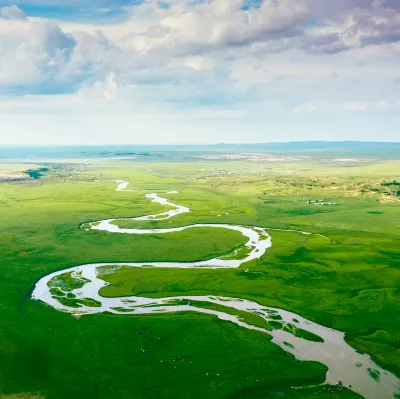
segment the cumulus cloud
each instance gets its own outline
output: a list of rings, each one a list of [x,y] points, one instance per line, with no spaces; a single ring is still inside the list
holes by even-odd
[[[70,26],[66,24],[61,26],[54,21],[46,19],[26,17],[17,6],[3,8],[0,20],[0,56],[3,61],[0,65],[0,85],[23,88],[23,92],[39,91],[45,87],[48,92],[53,86],[60,90],[76,90],[78,86],[104,80],[110,72],[117,71],[133,83],[147,83],[151,80],[178,80],[192,81],[187,72],[182,72],[182,66],[191,69],[193,73],[214,70],[215,64],[223,59],[240,57],[240,48],[248,47],[255,43],[277,41],[287,38],[292,38],[304,31],[309,12],[306,7],[293,0],[264,0],[259,8],[243,10],[241,0],[212,0],[201,3],[192,3],[178,0],[166,9],[147,2],[135,7],[131,19],[122,24],[96,27],[88,25]]]
[[[294,0],[282,0],[278,2],[271,0],[264,0],[258,8],[243,10],[242,5],[242,0],[212,0],[197,3],[184,1],[175,1],[166,9],[156,9],[149,3],[144,3],[136,8],[130,21],[121,27],[121,31],[125,31],[123,38],[125,46],[130,46],[143,53],[148,53],[152,51],[168,51],[174,54],[183,54],[187,55],[224,47],[247,46],[257,42],[276,40],[292,37],[302,33],[309,18],[310,14],[305,6]]]
[[[1,9],[1,14],[2,16],[11,20],[25,20],[26,18],[25,12],[15,5],[10,5],[12,6],[5,7]]]
[[[248,96],[254,99],[262,99],[271,92],[265,88],[276,83],[287,90],[287,81],[291,85],[318,84],[335,76],[355,81],[361,75],[361,67],[357,66],[362,49],[396,40],[399,8],[395,0],[338,0],[330,2],[318,0],[263,0],[259,7],[243,8],[242,0],[207,0],[200,2],[172,0],[167,7],[161,7],[155,2],[146,2],[128,9],[125,22],[102,25],[70,23],[60,23],[48,19],[28,17],[15,5],[1,9],[0,26],[0,88],[20,90],[23,94],[58,91],[72,92],[101,83],[103,96],[113,98],[120,94],[123,86],[137,86],[143,89],[148,97],[170,101],[197,102],[210,101],[216,98],[221,102],[236,101],[238,97]],[[305,103],[294,108],[293,112],[314,112],[315,105]],[[362,73],[374,76],[371,65],[362,67]]]
[[[59,79],[63,79],[62,75],[66,72],[71,55],[75,47],[76,42],[72,35],[64,33],[57,24],[52,21],[44,19],[16,19],[15,14],[12,20],[0,19],[0,36],[2,39],[0,42],[0,86],[21,86],[32,87],[38,84],[53,83]],[[9,10],[6,14],[10,15]],[[15,13],[14,9],[11,13]]]
[[[340,34],[336,33],[324,32],[320,32],[317,30],[313,30],[315,31],[307,32],[299,38],[297,45],[293,44],[291,48],[301,48],[308,52],[315,54],[333,54],[351,49],[343,40]]]
[[[400,11],[394,7],[391,3],[384,2],[382,1],[374,1],[369,9],[357,9],[352,14],[352,23],[347,32],[348,34],[352,34],[357,36],[361,45],[379,44],[386,43],[392,43],[400,41]]]

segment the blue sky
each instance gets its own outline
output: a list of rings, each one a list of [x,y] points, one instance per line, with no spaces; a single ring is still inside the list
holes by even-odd
[[[396,0],[240,0],[167,1],[73,0],[60,6],[60,0],[28,0],[9,2],[0,0],[0,144],[79,144],[260,142],[310,140],[347,140],[400,141],[400,2]]]
[[[22,0],[24,1],[15,1],[11,4],[18,6],[27,15],[32,17],[57,19],[59,21],[74,21],[102,23],[114,23],[122,21],[128,18],[125,8],[140,4],[140,0],[136,1],[130,0],[131,1],[122,0],[118,1],[112,0],[95,0],[61,2],[60,0],[36,1]],[[6,7],[11,5],[9,1],[0,0],[0,7]]]

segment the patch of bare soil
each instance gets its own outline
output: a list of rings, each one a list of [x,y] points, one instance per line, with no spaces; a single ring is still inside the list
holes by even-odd
[[[0,172],[0,182],[8,181],[21,180],[26,180],[30,178],[29,175],[25,174],[26,173],[10,174],[1,174]],[[1,395],[0,398],[1,399]]]

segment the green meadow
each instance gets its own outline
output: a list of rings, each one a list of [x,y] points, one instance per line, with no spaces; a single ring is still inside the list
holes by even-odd
[[[157,213],[168,209],[145,198],[144,194],[156,191],[173,202],[190,208],[191,212],[166,220],[140,221],[118,221],[119,226],[145,228],[166,228],[205,223],[269,227],[273,245],[264,256],[237,269],[215,270],[158,269],[122,267],[117,273],[102,276],[110,284],[100,291],[106,297],[137,295],[151,298],[184,295],[220,295],[253,300],[264,305],[288,310],[328,327],[345,332],[346,341],[358,351],[367,353],[382,367],[400,377],[400,204],[393,188],[384,186],[385,182],[400,181],[400,161],[379,161],[347,166],[310,161],[280,163],[264,162],[98,162],[92,161],[53,165],[40,179],[0,183],[0,398],[4,399],[215,398],[359,398],[346,388],[322,385],[327,368],[320,363],[300,361],[270,342],[270,336],[256,331],[250,331],[212,316],[188,312],[184,313],[137,316],[98,314],[75,318],[29,298],[35,282],[49,273],[81,264],[103,262],[148,262],[171,261],[184,262],[204,260],[228,253],[244,244],[245,238],[237,231],[201,227],[170,234],[130,235],[85,230],[85,223],[110,218],[133,217]],[[128,180],[133,191],[115,191],[115,179]],[[0,165],[0,172],[21,171],[21,165]],[[336,205],[316,205],[306,202],[315,200]],[[167,194],[176,189],[180,194]],[[304,235],[301,231],[317,234]]]

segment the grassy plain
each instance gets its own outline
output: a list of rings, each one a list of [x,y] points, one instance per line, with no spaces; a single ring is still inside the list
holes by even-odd
[[[382,366],[400,376],[400,253],[399,204],[379,201],[380,193],[360,191],[363,184],[399,180],[400,162],[382,162],[350,167],[313,163],[280,164],[241,162],[144,163],[113,162],[59,167],[35,181],[0,184],[1,223],[0,228],[0,398],[92,398],[277,398],[282,392],[287,398],[357,398],[351,391],[317,386],[324,379],[325,367],[317,363],[298,361],[270,342],[266,335],[249,331],[210,316],[188,313],[138,317],[98,315],[77,319],[28,299],[34,282],[50,272],[80,264],[100,262],[196,261],[226,253],[243,243],[243,238],[238,232],[215,229],[192,229],[174,234],[141,236],[119,235],[78,229],[81,223],[113,217],[130,217],[160,212],[162,207],[145,199],[145,192],[179,190],[180,194],[164,194],[172,201],[190,207],[192,212],[169,220],[134,223],[136,227],[170,227],[196,223],[227,223],[270,227],[273,246],[262,258],[236,270],[123,269],[117,274],[105,277],[112,284],[101,291],[104,296],[137,295],[152,297],[198,294],[219,294],[251,299],[266,305],[287,309],[319,323],[345,332],[347,341],[357,349],[369,353]],[[138,192],[115,192],[112,179],[127,179]],[[330,238],[279,231],[271,229],[292,229],[320,233]],[[317,206],[304,202],[312,199],[323,199],[339,204],[334,206]],[[336,185],[321,184],[327,179]]]

